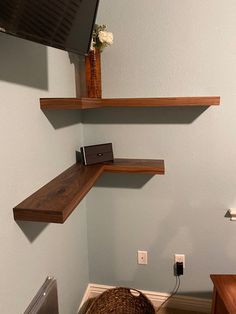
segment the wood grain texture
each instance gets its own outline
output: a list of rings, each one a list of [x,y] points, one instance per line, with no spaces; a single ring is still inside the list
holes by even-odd
[[[165,171],[164,166],[164,161],[162,160],[142,159],[125,159],[119,158],[121,159],[115,159],[113,163],[109,162],[105,162],[104,165],[103,170],[106,172],[120,172],[139,173],[162,174],[164,174]]]
[[[78,163],[77,163],[65,171],[40,189],[22,202],[13,209],[14,213],[14,218],[17,220],[28,220],[33,221],[54,222],[63,223],[66,219],[95,183],[98,178],[102,173],[102,169],[100,165],[92,165],[88,167],[85,167]]]
[[[214,291],[212,307],[212,314],[215,314],[236,313],[236,275],[231,274],[223,275],[216,275],[214,274],[210,276],[214,284]]]
[[[85,66],[86,86],[86,96],[91,98],[92,97],[101,98],[102,96],[102,92],[101,71],[101,59],[100,52],[98,49],[94,49],[89,51],[88,55],[85,56]]]
[[[93,186],[97,180],[104,171],[109,172],[119,172],[164,174],[164,160],[132,159],[115,159],[114,162],[109,162],[87,166],[77,163],[65,171],[15,207],[13,210],[15,220],[36,221],[46,222],[63,223]]]
[[[220,96],[206,96],[204,97],[183,97],[143,98],[85,98],[40,98],[40,105],[41,109],[89,109],[94,108],[117,107],[158,107],[181,106],[203,106],[220,105]]]

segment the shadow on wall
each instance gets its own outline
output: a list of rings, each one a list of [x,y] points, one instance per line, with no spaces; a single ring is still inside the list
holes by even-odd
[[[151,174],[145,174],[135,173],[129,174],[131,173],[103,173],[103,174],[96,183],[95,187],[117,188],[121,188],[128,189],[126,188],[133,189],[141,189],[147,182],[151,180],[151,178],[155,175]]]
[[[83,56],[69,52],[68,54],[69,54],[70,63],[74,65],[75,73],[75,81],[76,93],[76,97],[86,97],[86,87],[85,68],[85,60],[84,56]]]
[[[88,109],[83,111],[83,122],[93,124],[138,124],[151,124],[155,123],[162,124],[190,124],[202,114],[208,107],[157,107],[155,108],[151,107],[141,108],[137,107],[135,108],[102,108],[94,110],[95,109]]]
[[[0,70],[0,80],[14,83],[26,86],[33,87],[43,90],[48,90],[48,84],[47,61],[47,49],[45,46],[38,44],[25,40],[1,33],[0,34]]]
[[[49,122],[50,122],[54,129],[59,129],[73,125],[80,123],[81,123],[81,113],[77,110],[43,110],[43,112],[47,118]]]
[[[34,242],[34,241],[48,225],[48,223],[41,222],[21,221],[16,221],[16,222],[25,235],[31,243]]]

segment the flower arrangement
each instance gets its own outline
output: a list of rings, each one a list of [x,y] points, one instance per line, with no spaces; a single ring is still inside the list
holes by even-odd
[[[95,24],[92,36],[92,39],[91,46],[90,50],[98,49],[101,53],[102,52],[104,48],[109,46],[113,44],[113,33],[107,31],[107,25],[99,25]]]

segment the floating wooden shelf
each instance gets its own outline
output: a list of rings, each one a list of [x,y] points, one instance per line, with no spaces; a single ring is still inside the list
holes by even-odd
[[[180,106],[203,106],[220,105],[220,96],[212,96],[208,97],[206,96],[204,97],[181,97],[159,98],[106,98],[102,99],[98,98],[40,98],[40,105],[41,109],[87,109],[94,108],[117,107],[157,107]]]
[[[84,166],[80,163],[76,163],[22,202],[13,209],[15,220],[34,221],[63,223],[93,186],[103,172],[120,172],[139,173],[164,174],[164,160],[136,159],[115,159],[114,162],[109,162],[88,166]]]

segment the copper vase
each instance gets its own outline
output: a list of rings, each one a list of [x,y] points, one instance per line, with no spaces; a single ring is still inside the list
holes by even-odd
[[[85,56],[85,63],[86,83],[86,91],[87,97],[92,98],[100,98],[102,97],[101,78],[101,60],[100,51],[96,49],[90,51],[88,55]]]

